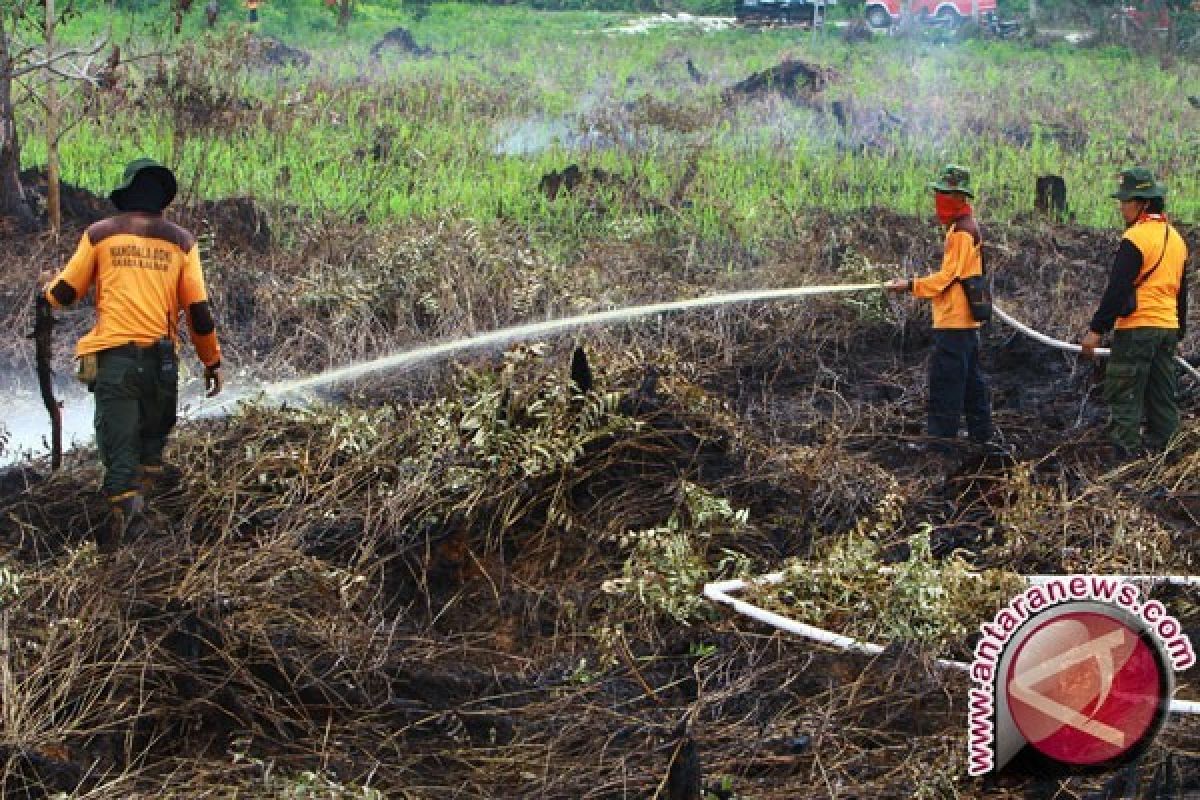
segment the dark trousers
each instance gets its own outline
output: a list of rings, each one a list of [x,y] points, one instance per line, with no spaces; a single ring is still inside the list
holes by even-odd
[[[1146,327],[1115,331],[1113,338],[1111,356],[1105,372],[1104,395],[1110,411],[1109,433],[1114,444],[1130,453],[1138,451],[1143,443],[1142,426],[1145,421],[1145,445],[1154,450],[1163,450],[1179,427],[1179,412],[1176,398],[1177,382],[1177,367],[1174,361],[1177,346],[1178,330]]]
[[[176,421],[177,386],[173,375],[167,377],[160,368],[160,358],[155,348],[139,349],[135,352],[124,348],[99,353],[97,377],[94,384],[96,437],[99,453],[105,472],[102,488],[107,497],[114,498],[137,488],[139,467],[161,465],[166,440]]]
[[[961,420],[965,414],[968,434],[973,441],[986,442],[992,437],[990,393],[988,383],[979,366],[979,338],[977,330],[934,330],[934,347],[929,367],[928,432],[933,437],[957,437]]]

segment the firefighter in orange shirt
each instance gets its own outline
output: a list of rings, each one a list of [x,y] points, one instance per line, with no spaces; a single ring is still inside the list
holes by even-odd
[[[192,342],[205,368],[204,377],[208,396],[215,396],[222,389],[221,354],[195,240],[190,232],[164,219],[163,212],[176,195],[176,180],[171,171],[149,159],[137,159],[126,168],[123,181],[109,196],[120,213],[89,226],[67,266],[47,283],[44,296],[58,309],[76,303],[95,286],[96,325],[76,344],[80,378],[95,395],[96,444],[105,470],[102,488],[112,507],[109,523],[95,532],[100,552],[111,553],[118,548],[130,522],[143,508],[144,495],[163,474],[163,449],[176,420],[177,386],[177,325],[181,312],[186,315]]]
[[[248,19],[250,23],[258,23],[258,16],[259,0],[245,0],[248,13]]]
[[[946,165],[930,187],[933,191],[937,217],[946,230],[943,260],[938,272],[915,279],[895,279],[884,286],[891,292],[909,292],[917,298],[931,299],[933,308],[934,348],[929,365],[928,432],[933,437],[952,439],[957,437],[964,415],[969,438],[977,444],[988,444],[993,436],[989,385],[979,363],[979,322],[974,318],[962,279],[982,275],[982,236],[969,201],[974,196],[969,187],[970,173],[960,166]]]
[[[1177,344],[1186,333],[1188,245],[1166,216],[1166,190],[1146,167],[1124,169],[1117,191],[1112,194],[1126,227],[1111,268],[1106,288],[1081,344],[1084,357],[1092,358],[1104,334],[1114,329],[1110,359],[1105,370],[1104,395],[1110,410],[1109,432],[1113,449],[1111,461],[1122,462],[1141,455],[1144,447],[1152,451],[1166,450],[1179,427],[1176,356]]]

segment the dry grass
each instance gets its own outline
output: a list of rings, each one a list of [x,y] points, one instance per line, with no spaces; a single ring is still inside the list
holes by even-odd
[[[1017,463],[915,456],[923,419],[922,363],[928,338],[922,313],[901,303],[817,301],[803,306],[731,309],[580,335],[596,376],[596,392],[581,398],[566,384],[567,342],[523,346],[461,366],[383,380],[372,391],[306,410],[258,410],[181,429],[171,449],[185,482],[156,502],[150,530],[111,561],[100,560],[87,540],[102,516],[91,452],[74,453],[62,474],[9,473],[0,500],[0,534],[17,588],[0,605],[4,796],[78,796],[297,797],[310,790],[332,797],[432,797],[650,797],[663,789],[672,755],[690,735],[711,789],[728,782],[740,797],[853,796],[1015,796],[1029,787],[985,787],[963,777],[964,686],[927,666],[932,650],[904,644],[877,660],[838,655],[729,619],[694,598],[703,579],[774,569],[787,558],[820,559],[856,529],[893,555],[923,523],[933,554],[1006,570],[1191,570],[1197,513],[1194,418],[1175,456],[1107,472],[1089,453],[1101,409],[1086,403],[1087,375],[994,329],[987,335],[1001,427],[1018,448]],[[206,253],[232,363],[258,363],[267,375],[300,372],[432,339],[595,306],[744,286],[850,281],[935,258],[937,234],[914,220],[811,217],[734,276],[682,242],[649,238],[583,248],[574,269],[563,269],[515,232],[444,221],[361,237],[334,221],[312,222],[250,272],[237,250]],[[995,265],[1022,316],[1038,327],[1069,336],[1099,280],[1064,281],[1072,262],[1098,246],[1095,234],[1031,229],[998,232]],[[1177,722],[1144,767],[1194,751],[1195,725]],[[16,268],[50,257],[47,243],[24,240]],[[1168,605],[1194,627],[1196,598],[1176,593]],[[24,306],[11,294],[5,311],[20,326]],[[1053,291],[1054,303],[1034,302],[1033,289]]]

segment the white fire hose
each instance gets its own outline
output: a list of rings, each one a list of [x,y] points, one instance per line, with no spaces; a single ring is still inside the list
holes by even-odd
[[[993,306],[993,312],[1001,320],[1021,333],[1045,345],[1068,352],[1080,353],[1082,349],[1080,345],[1070,343],[1055,339],[1039,332],[1018,321],[997,306]],[[1195,379],[1200,381],[1200,372],[1181,356],[1176,356],[1175,360],[1183,369]],[[1106,357],[1110,355],[1110,351],[1106,348],[1095,348],[1095,354],[1100,357]]]
[[[734,593],[756,586],[780,584],[784,579],[784,573],[771,573],[746,580],[738,579],[706,584],[703,589],[704,596],[713,602],[730,608],[737,613],[781,630],[843,651],[877,655],[884,652],[885,646],[863,641],[791,619],[735,597]],[[1200,586],[1200,576],[1134,576],[1102,575],[1097,578],[1193,587]],[[1172,713],[1189,714],[1200,714],[1200,702],[1172,698],[1169,709]],[[938,658],[934,663],[942,668],[967,672],[971,668],[968,663]],[[1063,576],[1036,575],[1022,577],[1029,585],[1043,583]]]
[[[539,338],[578,328],[616,323],[660,314],[749,302],[795,299],[808,296],[853,293],[882,290],[883,286],[877,283],[830,285],[745,291],[589,313],[506,328],[448,342],[425,346],[330,370],[314,375],[266,385],[245,393],[230,392],[227,397],[186,410],[180,416],[186,420],[228,415],[243,401],[259,398],[282,398],[299,392],[351,381],[376,372],[399,371],[461,352],[518,341]],[[992,309],[998,318],[1021,333],[1047,346],[1068,352],[1080,352],[1080,346],[1047,336],[1021,323],[995,305]],[[1195,380],[1200,381],[1200,372],[1180,356],[1176,360]],[[1096,356],[1109,356],[1108,349],[1096,348]]]
[[[781,630],[845,651],[876,655],[884,652],[884,645],[863,641],[791,619],[736,598],[731,594],[745,589],[752,584],[777,584],[783,581],[783,573],[771,573],[749,581],[735,580],[710,583],[703,587],[703,595],[712,601],[729,607],[738,613]],[[1067,352],[1079,353],[1083,350],[1079,345],[1052,338],[1033,329],[1017,320],[994,304],[993,311],[996,317],[1019,332],[1047,346]],[[1098,577],[1143,581],[1151,583],[1187,586],[1200,586],[1200,576],[1161,576],[1102,576]],[[1169,709],[1172,713],[1187,714],[1200,714],[1200,702],[1172,698]],[[970,664],[946,659],[937,659],[934,663],[943,668],[964,671],[969,670]],[[1181,356],[1177,356],[1175,361],[1189,374],[1200,382],[1200,372]],[[1059,576],[1022,576],[1030,584],[1045,582]],[[1107,357],[1111,352],[1105,348],[1096,348],[1096,357]]]

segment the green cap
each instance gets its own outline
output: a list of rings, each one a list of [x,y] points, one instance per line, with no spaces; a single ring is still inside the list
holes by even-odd
[[[952,164],[943,167],[938,176],[937,180],[928,184],[929,188],[939,192],[948,193],[961,193],[973,199],[973,192],[969,189],[970,175],[968,169]]]
[[[1164,198],[1167,190],[1156,181],[1152,172],[1148,169],[1139,167],[1123,170],[1120,174],[1121,181],[1118,190],[1109,196],[1119,200]]]
[[[150,158],[140,158],[129,163],[125,168],[122,182],[110,192],[109,197],[118,208],[123,208],[122,198],[124,194],[132,185],[137,176],[143,172],[151,172],[159,181],[165,192],[166,199],[164,205],[164,209],[174,198],[177,191],[177,184],[175,176],[169,169]]]

